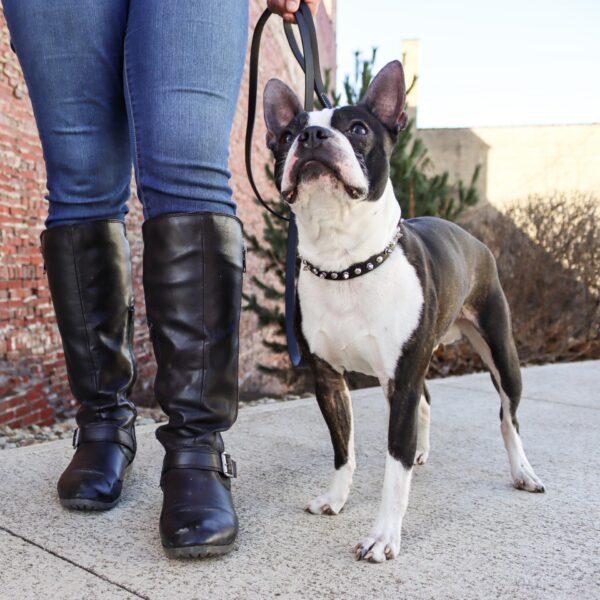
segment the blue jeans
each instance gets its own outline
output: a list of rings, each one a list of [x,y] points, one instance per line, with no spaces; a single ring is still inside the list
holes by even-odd
[[[124,221],[130,192],[131,169],[134,165],[138,195],[146,220],[162,213],[209,211],[235,214],[236,208],[228,182],[231,174],[228,168],[229,138],[241,81],[247,42],[248,0],[2,0],[13,47],[21,64],[31,99],[46,164],[49,209],[45,225],[49,227],[86,220],[117,219]]]

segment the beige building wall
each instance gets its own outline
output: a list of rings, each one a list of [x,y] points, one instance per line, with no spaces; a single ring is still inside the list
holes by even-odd
[[[566,192],[580,191],[600,195],[600,123],[581,125],[565,125],[463,128],[449,129],[419,129],[417,134],[426,144],[436,172],[448,171],[453,181],[460,179],[468,183],[477,164],[482,165],[478,188],[481,198],[499,207],[513,200],[522,200],[531,194],[549,194],[555,191]]]
[[[600,123],[574,125],[511,126],[495,127],[417,129],[416,135],[424,141],[433,164],[432,173],[449,172],[451,183],[462,179],[466,184],[470,181],[475,167],[480,164],[481,170],[477,185],[480,197],[499,207],[509,202],[523,200],[532,194],[550,194],[554,192],[580,192],[596,194],[600,199]],[[408,84],[419,77],[419,40],[403,40],[402,45],[402,55]],[[411,117],[418,113],[418,86],[414,86],[407,99],[408,111]]]

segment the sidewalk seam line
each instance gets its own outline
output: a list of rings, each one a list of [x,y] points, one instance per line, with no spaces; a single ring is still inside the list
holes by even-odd
[[[558,401],[550,400],[524,394],[521,396],[521,400],[529,400],[563,406],[588,409],[598,411],[600,408],[584,405],[570,403]],[[482,390],[478,388],[474,388],[446,383],[446,387],[451,387],[455,389],[462,390],[490,395],[497,396],[496,390]]]
[[[128,593],[133,595],[138,598],[145,600],[152,600],[147,596],[140,594],[124,585],[114,581],[103,575],[98,573],[91,569],[77,563],[72,560],[29,539],[21,535],[16,533],[2,525],[0,525],[0,530],[26,543],[38,548],[43,551],[84,571],[106,582],[119,588]]]

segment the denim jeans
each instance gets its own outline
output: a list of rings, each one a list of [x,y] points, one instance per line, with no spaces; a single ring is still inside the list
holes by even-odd
[[[82,221],[115,218],[123,221],[127,214],[132,164],[145,220],[162,213],[209,211],[235,214],[236,207],[229,184],[228,156],[229,138],[239,91],[247,42],[248,0],[2,0],[12,44],[24,72],[42,145],[47,174],[48,204],[47,227]]]

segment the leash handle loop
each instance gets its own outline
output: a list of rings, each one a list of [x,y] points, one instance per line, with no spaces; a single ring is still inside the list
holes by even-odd
[[[303,3],[301,3],[300,8],[295,14],[299,29],[304,57],[305,90],[304,101],[304,111],[312,111],[314,108],[314,94],[313,92],[315,84],[315,67],[312,41],[308,27],[305,21],[305,17],[302,10]]]
[[[321,105],[329,109],[333,106],[326,94],[321,76],[317,37],[312,15],[307,5],[302,0],[299,10],[295,13],[301,38],[304,55],[300,50],[296,41],[291,24],[284,21],[284,31],[292,52],[305,74],[305,110],[312,110],[314,106],[312,91],[313,87]],[[256,114],[256,106],[258,91],[258,70],[259,64],[260,42],[265,25],[271,15],[271,11],[267,8],[262,14],[255,27],[251,45],[249,72],[248,112],[245,145],[245,163],[247,176],[253,191],[258,200],[270,213],[278,218],[288,222],[292,219],[279,213],[270,207],[261,196],[253,176],[252,167],[252,143]]]
[[[286,247],[285,304],[285,329],[289,357],[295,368],[301,363],[301,355],[294,330],[294,322],[296,298],[296,271],[298,236],[296,220],[292,210],[289,218],[273,210],[263,199],[255,182],[252,171],[252,139],[255,121],[258,86],[258,76],[260,41],[265,25],[272,13],[268,8],[262,14],[255,27],[251,45],[249,76],[248,112],[245,143],[245,160],[247,176],[253,191],[260,203],[272,214],[278,218],[288,222],[288,231]],[[311,12],[303,0],[295,14],[302,45],[302,53],[296,41],[291,24],[284,22],[284,31],[292,52],[305,74],[305,87],[304,110],[311,111],[314,107],[314,93],[324,108],[332,107],[324,88],[321,73],[316,32]]]
[[[245,163],[247,176],[253,191],[260,203],[273,215],[285,221],[290,221],[290,219],[272,209],[263,199],[258,189],[253,176],[252,169],[252,140],[256,115],[256,107],[258,87],[258,73],[260,44],[261,36],[267,21],[272,14],[268,8],[262,14],[255,27],[251,45],[249,72],[249,86],[248,101],[247,122],[245,144]]]
[[[302,42],[304,49],[306,47],[302,37],[303,31],[308,31],[308,35],[310,39],[310,47],[312,51],[312,56],[314,79],[314,90],[321,104],[325,108],[332,108],[332,104],[327,95],[322,81],[317,39],[315,26],[310,10],[306,4],[302,2],[299,10],[296,14],[296,18],[301,35]],[[290,48],[302,70],[306,73],[306,64],[305,57],[299,49],[293,30],[291,23],[284,22],[284,31]]]

